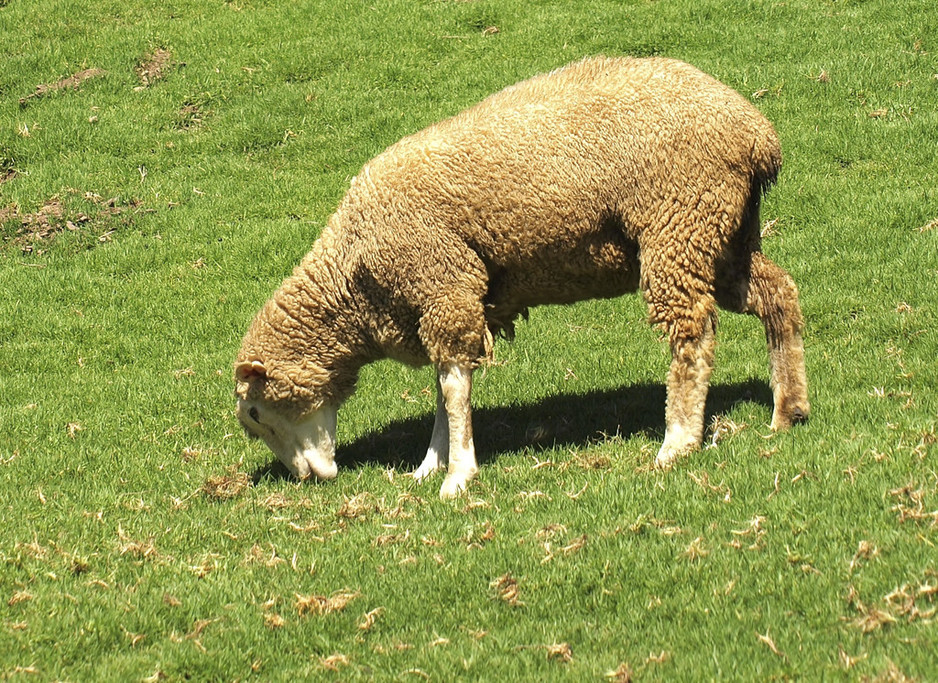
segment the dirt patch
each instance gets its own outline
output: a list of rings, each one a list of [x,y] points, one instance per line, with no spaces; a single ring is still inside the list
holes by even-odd
[[[21,214],[17,206],[13,205],[0,209],[0,224],[4,224],[14,219],[18,220],[20,224],[12,241],[20,247],[25,254],[33,252],[37,243],[50,240],[60,231],[66,229],[63,219],[64,211],[63,206],[57,196],[47,201],[34,213]]]
[[[95,193],[87,192],[81,196],[91,206],[89,211],[68,211],[61,198],[57,194],[48,200],[34,213],[23,213],[16,203],[0,208],[0,231],[4,241],[19,247],[24,254],[34,253],[41,256],[56,237],[63,232],[98,232],[94,244],[109,242],[117,229],[111,220],[129,211],[139,210],[140,202],[136,199],[124,202],[117,198],[104,199]],[[10,222],[17,227],[3,231]]]
[[[140,84],[134,90],[142,90],[165,78],[168,74],[176,65],[173,60],[171,52],[160,47],[151,53],[146,54],[134,69]]]
[[[19,100],[21,106],[27,105],[31,99],[43,97],[51,92],[69,89],[77,89],[86,81],[93,78],[105,75],[105,71],[98,68],[90,68],[76,73],[51,84],[42,84],[37,86],[35,92]]]

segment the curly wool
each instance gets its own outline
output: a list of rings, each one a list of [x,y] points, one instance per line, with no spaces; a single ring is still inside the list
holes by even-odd
[[[758,206],[761,193],[774,181],[781,163],[780,143],[770,123],[740,95],[692,66],[671,59],[591,58],[511,86],[461,113],[399,141],[363,167],[309,255],[260,311],[244,340],[238,361],[263,360],[269,381],[243,390],[302,411],[345,400],[352,393],[360,366],[387,356],[410,364],[477,363],[491,353],[493,334],[512,335],[514,320],[532,306],[617,296],[640,288],[647,302],[650,322],[666,327],[673,350],[712,331],[715,301],[743,310],[751,255],[759,249]]]

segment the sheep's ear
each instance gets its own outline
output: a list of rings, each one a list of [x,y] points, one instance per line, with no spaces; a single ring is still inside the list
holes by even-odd
[[[238,381],[247,382],[253,379],[266,377],[267,372],[263,363],[257,360],[240,362],[236,365],[235,374]]]

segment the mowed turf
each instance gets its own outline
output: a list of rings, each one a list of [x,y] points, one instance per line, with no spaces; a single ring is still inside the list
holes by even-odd
[[[938,675],[938,396],[938,11],[916,0],[540,2],[477,1],[64,3],[0,0],[0,677],[15,680],[355,680],[930,679]],[[663,432],[667,345],[649,328],[640,297],[534,310],[513,344],[498,342],[497,363],[476,373],[474,421],[482,471],[463,499],[439,502],[439,476],[419,486],[405,475],[423,458],[432,425],[432,373],[385,362],[365,368],[356,394],[339,412],[339,478],[324,485],[293,482],[261,443],[246,440],[233,415],[231,363],[252,315],[306,252],[361,164],[393,142],[518,80],[597,53],[671,56],[694,63],[751,99],[779,129],[785,157],[782,174],[763,204],[764,250],[792,273],[801,290],[812,413],[810,423],[773,436],[766,354],[758,320],[722,314],[704,448],[664,474],[649,467]]]

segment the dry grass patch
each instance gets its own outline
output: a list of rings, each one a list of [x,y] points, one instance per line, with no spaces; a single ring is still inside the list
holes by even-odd
[[[577,453],[569,463],[585,470],[599,470],[612,468],[612,459],[608,456],[604,454],[587,452]]]
[[[490,587],[495,590],[497,597],[501,600],[514,607],[525,605],[520,599],[520,589],[518,581],[512,577],[511,573],[508,572],[490,582]]]
[[[938,527],[938,509],[929,511],[925,509],[925,490],[913,481],[903,486],[889,491],[889,495],[899,500],[892,508],[892,511],[897,512],[900,524],[907,521],[922,522],[931,522],[931,527]]]
[[[336,672],[343,666],[349,666],[350,661],[349,657],[343,654],[335,653],[335,654],[319,659],[319,663],[321,667],[327,670]]]
[[[930,600],[932,595],[928,589],[921,594],[905,585],[882,598],[884,603],[880,606],[872,604],[868,605],[862,601],[855,587],[849,586],[847,598],[848,605],[857,613],[853,619],[844,618],[845,621],[849,620],[851,624],[865,634],[878,631],[899,621],[898,616],[907,616],[911,622],[919,618],[930,618],[934,613],[934,609],[924,613],[928,616],[923,617],[916,600],[924,596],[926,600]]]
[[[350,602],[361,596],[359,591],[343,590],[335,591],[330,597],[319,595],[309,595],[305,596],[296,594],[295,606],[299,616],[312,615],[325,615],[344,610]]]
[[[130,555],[143,560],[148,560],[156,558],[158,553],[152,536],[144,541],[131,539],[119,523],[117,531],[119,542],[119,555]]]
[[[271,568],[288,561],[284,558],[279,556],[273,544],[269,544],[269,550],[255,543],[246,554],[244,560],[244,564],[259,564]]]
[[[849,565],[849,573],[852,573],[857,566],[863,561],[869,560],[875,557],[879,554],[879,549],[870,542],[865,540],[860,540],[857,551],[854,555]]]
[[[547,654],[547,658],[550,660],[556,660],[563,663],[567,663],[573,660],[573,655],[571,646],[567,643],[557,643],[546,646]]]
[[[691,541],[686,550],[684,551],[683,556],[693,562],[697,561],[706,557],[711,553],[704,545],[704,538],[699,536]]]
[[[876,683],[912,683],[918,679],[907,676],[892,660],[888,660],[888,667],[873,678],[865,677],[861,680],[865,682]]]
[[[607,672],[604,676],[613,683],[630,683],[633,679],[634,674],[630,666],[623,661],[615,670]]]
[[[874,606],[868,607],[859,602],[857,608],[861,613],[851,622],[854,626],[864,633],[869,633],[878,630],[883,627],[897,622],[896,617],[887,611],[878,608]]]
[[[285,619],[280,615],[276,613],[268,613],[264,615],[264,623],[265,627],[271,630],[275,630],[284,627],[286,623]]]
[[[756,633],[756,637],[758,641],[766,646],[775,655],[783,659],[787,659],[787,655],[778,648],[776,644],[767,631],[766,634],[762,634]]]
[[[552,546],[552,542],[556,537],[567,534],[567,529],[564,525],[558,524],[551,524],[537,531],[535,537],[540,541],[541,545],[545,552],[545,556],[541,559],[540,563],[545,564],[554,559],[558,553],[564,556],[568,556],[581,550],[588,544],[588,536],[585,534],[567,540],[556,552]]]
[[[34,598],[34,595],[27,591],[23,590],[21,591],[15,591],[6,604],[11,607],[17,604],[30,601]]]
[[[358,625],[358,629],[362,631],[369,631],[375,624],[378,618],[384,613],[385,609],[382,607],[378,607],[364,614]]]
[[[409,530],[406,530],[402,533],[398,533],[392,532],[381,534],[372,541],[372,545],[376,547],[382,547],[390,545],[403,544],[410,540],[411,535]]]
[[[892,591],[884,597],[884,602],[892,608],[898,617],[904,617],[909,623],[920,620],[930,624],[938,611],[936,596],[938,596],[938,584],[926,580],[915,587],[907,583]]]
[[[242,495],[251,485],[251,481],[246,473],[237,471],[237,466],[232,466],[225,475],[216,475],[208,477],[201,488],[202,493],[208,498],[219,501],[228,500]]]
[[[705,448],[711,448],[716,447],[718,443],[734,435],[748,427],[747,423],[738,423],[727,417],[722,415],[718,415],[713,418],[711,425],[711,441]]]
[[[700,487],[709,492],[717,495],[722,498],[723,502],[727,503],[731,502],[732,492],[730,488],[722,481],[718,484],[711,484],[709,472],[703,471],[698,474],[692,472],[688,472],[688,476]]]
[[[123,202],[117,197],[106,199],[93,192],[82,192],[70,187],[66,193],[79,196],[94,207],[87,211],[69,211],[58,193],[47,200],[34,213],[22,212],[15,203],[0,209],[0,226],[12,222],[20,223],[11,237],[4,236],[4,240],[19,247],[23,254],[34,253],[41,256],[56,236],[64,232],[100,232],[94,244],[102,244],[111,241],[116,229],[109,228],[111,219],[130,211],[152,212],[154,210],[141,208],[141,202],[135,199]]]
[[[381,511],[381,506],[372,494],[363,492],[345,500],[336,513],[338,517],[346,519],[364,519]]]
[[[763,527],[766,518],[757,514],[753,519],[749,521],[746,528],[738,530],[732,530],[731,533],[736,537],[729,544],[732,548],[741,549],[744,547],[743,539],[753,541],[745,548],[748,550],[760,550],[765,547],[765,536],[767,532]]]
[[[471,525],[464,540],[467,545],[467,549],[480,549],[487,543],[495,538],[496,534],[495,529],[491,522],[487,520],[481,524]]]
[[[394,519],[407,518],[413,517],[415,513],[413,509],[426,505],[426,500],[409,492],[404,492],[399,494],[395,508],[387,513],[387,517]]]

